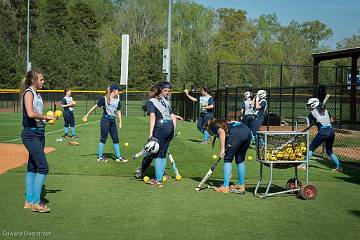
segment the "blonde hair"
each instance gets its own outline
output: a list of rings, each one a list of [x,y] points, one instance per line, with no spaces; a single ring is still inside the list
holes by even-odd
[[[110,104],[110,95],[111,92],[110,89],[109,85],[106,89],[105,95],[107,103],[108,104]]]
[[[29,70],[31,71],[27,72],[26,77],[21,80],[20,85],[20,87],[19,96],[21,100],[23,94],[25,90],[33,84],[34,84],[34,82],[38,80],[38,75],[41,74],[42,74],[42,72],[38,70]]]

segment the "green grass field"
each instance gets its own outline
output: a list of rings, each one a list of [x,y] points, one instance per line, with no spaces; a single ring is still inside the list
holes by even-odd
[[[141,159],[131,160],[127,163],[117,163],[113,161],[106,163],[96,163],[97,146],[100,134],[98,116],[91,116],[89,124],[77,126],[80,146],[67,146],[66,141],[60,142],[55,141],[62,135],[62,120],[47,128],[46,146],[56,147],[56,151],[47,155],[50,171],[46,181],[45,197],[51,210],[50,214],[36,214],[27,209],[23,210],[26,166],[14,169],[0,176],[0,239],[7,239],[7,234],[19,232],[50,232],[48,239],[259,239],[360,239],[360,176],[358,168],[346,164],[344,173],[331,172],[329,163],[325,161],[311,161],[310,180],[318,189],[318,198],[311,201],[302,200],[291,194],[284,194],[264,199],[255,198],[252,194],[259,175],[259,163],[255,161],[246,161],[247,171],[247,191],[245,195],[215,193],[210,188],[196,193],[194,189],[213,161],[211,155],[218,152],[218,146],[213,151],[210,145],[200,145],[201,136],[193,123],[183,122],[179,124],[178,129],[181,133],[172,143],[171,150],[183,179],[179,182],[171,179],[160,190],[133,178],[134,171]],[[123,129],[119,131],[122,154],[128,158],[141,149],[148,135],[148,117],[123,117]],[[0,142],[5,142],[19,138],[21,129],[20,114],[1,114],[0,117],[1,132]],[[274,191],[283,188],[289,178],[293,177],[293,169],[282,170],[276,169],[274,175]],[[222,164],[220,164],[210,179],[213,184],[221,184],[222,174]],[[110,139],[105,147],[106,156],[111,157],[113,152],[112,143]],[[172,168],[167,163],[167,171],[173,176]],[[254,156],[255,151],[250,147],[248,154]],[[233,167],[233,182],[236,178],[235,166]],[[81,117],[78,113],[76,121],[79,125]],[[124,142],[129,142],[129,147],[124,148]],[[305,180],[303,171],[300,179]],[[153,174],[152,166],[149,175]]]

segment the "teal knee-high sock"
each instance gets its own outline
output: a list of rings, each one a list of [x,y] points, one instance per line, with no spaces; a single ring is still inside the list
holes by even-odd
[[[341,168],[340,162],[337,157],[333,152],[330,156],[329,154],[330,159],[335,163],[337,169]]]
[[[161,170],[163,165],[162,160],[161,158],[156,158],[155,161],[155,172],[156,178],[158,182],[162,182],[163,172]]]
[[[230,182],[230,178],[232,170],[232,163],[230,162],[225,162],[223,167],[224,171],[224,182],[223,186],[226,187],[228,187]]]
[[[33,202],[34,192],[34,182],[35,176],[36,174],[32,172],[27,172],[26,177],[26,202],[31,203]]]
[[[162,158],[162,169],[163,175],[165,173],[166,165],[166,158]]]
[[[308,161],[309,162],[312,157],[313,153],[313,151],[309,150],[308,153],[308,157],[307,155],[308,159],[307,157]],[[302,163],[301,166],[306,167],[306,163]]]
[[[73,136],[77,135],[75,133],[75,127],[71,127],[71,131],[72,135]]]
[[[45,181],[46,177],[46,175],[38,173],[36,173],[34,181],[34,193],[33,202],[34,204],[38,204],[40,203],[40,199],[42,187]]]
[[[68,128],[66,127],[64,127],[64,134],[67,135],[68,135]]]
[[[100,142],[98,146],[98,158],[101,158],[103,156],[103,152],[104,146],[105,144]]]
[[[116,158],[120,158],[121,156],[119,145],[119,143],[115,143],[113,144],[116,157]]]
[[[246,170],[245,165],[245,161],[244,161],[239,164],[237,164],[238,181],[239,186],[240,185],[244,185],[245,183],[245,176]]]
[[[208,141],[209,139],[209,132],[206,130],[205,129],[203,133],[204,135],[204,141]]]

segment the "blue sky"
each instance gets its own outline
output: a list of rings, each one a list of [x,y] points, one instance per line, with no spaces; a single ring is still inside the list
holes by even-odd
[[[301,23],[310,20],[320,20],[333,30],[333,36],[324,43],[334,49],[336,48],[336,43],[344,38],[360,34],[358,30],[360,30],[360,0],[192,0],[195,2],[211,8],[234,8],[246,10],[248,18],[253,19],[258,17],[263,14],[267,14],[276,13],[279,20],[282,25],[288,25],[292,19]]]

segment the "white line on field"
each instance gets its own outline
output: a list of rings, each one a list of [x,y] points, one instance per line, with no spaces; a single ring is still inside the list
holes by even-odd
[[[77,127],[78,127],[90,124],[91,123],[95,123],[101,121],[99,120],[95,121],[90,122],[77,125],[74,126]],[[52,131],[50,132],[46,132],[45,135],[52,134],[58,132],[63,131],[63,129],[59,129],[59,130]],[[21,140],[18,138],[17,139],[9,140],[10,141],[5,141],[5,143],[9,143]]]

